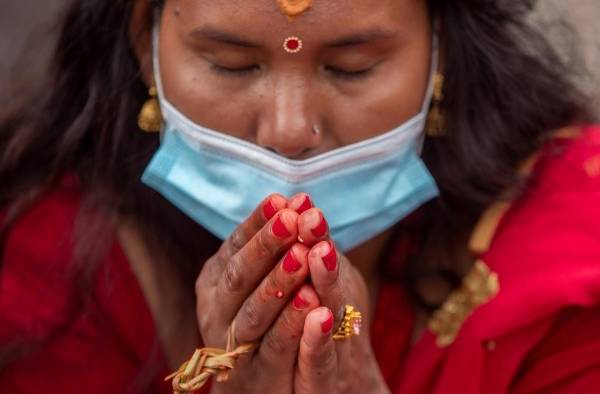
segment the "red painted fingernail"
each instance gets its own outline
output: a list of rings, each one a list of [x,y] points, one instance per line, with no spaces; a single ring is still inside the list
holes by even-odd
[[[325,266],[328,271],[333,271],[336,269],[337,263],[337,255],[335,247],[331,241],[329,241],[330,250],[328,254],[324,256],[322,256],[322,260]]]
[[[269,199],[263,206],[263,213],[267,220],[269,220],[275,215],[277,211],[273,204],[271,200]]]
[[[321,219],[320,223],[314,228],[310,230],[315,237],[319,238],[325,235],[328,229],[328,226],[326,221],[322,214],[320,215]]]
[[[306,196],[304,201],[302,204],[296,211],[299,214],[301,214],[311,208],[313,207],[312,202],[309,197],[310,196]]]
[[[323,334],[327,334],[331,332],[333,325],[333,316],[330,311],[327,319],[321,323],[321,327]]]
[[[309,305],[307,301],[302,298],[299,292],[298,292],[294,298],[292,303],[293,303],[294,308],[298,310],[303,310],[307,308],[308,306]]]
[[[275,236],[281,239],[284,239],[290,236],[291,234],[287,229],[281,220],[281,216],[279,216],[275,221],[272,226],[272,231]]]
[[[292,250],[290,250],[286,255],[283,261],[283,266],[284,270],[288,273],[292,273],[296,272],[301,268],[301,264],[300,263],[295,257]]]

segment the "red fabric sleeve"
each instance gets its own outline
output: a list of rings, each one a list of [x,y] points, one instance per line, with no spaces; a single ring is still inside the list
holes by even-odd
[[[2,321],[0,328],[0,343],[4,344],[16,337],[25,337],[36,340],[40,339],[53,328],[57,327],[64,323],[75,287],[66,276],[72,256],[73,241],[71,234],[79,204],[78,197],[61,189],[45,199],[28,212],[12,227],[3,249],[0,277],[0,314]]]
[[[553,326],[549,333],[530,353],[521,366],[521,372],[515,381],[510,392],[514,394],[528,394],[539,393],[558,394],[575,393],[579,394],[596,392],[600,387],[600,308],[586,309],[577,309],[573,308],[565,311],[558,315]]]
[[[391,283],[383,283],[380,289],[374,318],[371,329],[371,340],[373,348],[379,367],[388,387],[396,387],[404,364],[406,355],[410,348],[410,341],[414,320],[414,313],[409,303],[408,295],[402,286]]]
[[[136,279],[118,245],[114,244],[105,260],[101,261],[98,269],[85,292],[92,295],[82,311],[76,308],[80,302],[79,282],[72,275],[72,268],[75,225],[80,203],[80,193],[63,185],[27,212],[12,228],[3,250],[0,272],[0,350],[5,350],[15,343],[23,342],[33,346],[30,352],[0,369],[0,393],[47,393],[152,393],[165,394],[170,392],[169,382],[163,384],[162,379],[168,373],[157,338],[154,323]]]

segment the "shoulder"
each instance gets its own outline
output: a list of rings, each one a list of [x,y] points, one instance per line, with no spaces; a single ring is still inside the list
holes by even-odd
[[[532,176],[523,193],[506,212],[497,229],[489,250],[482,256],[484,261],[498,277],[500,290],[496,297],[479,311],[481,316],[489,319],[484,325],[489,335],[496,335],[511,329],[526,325],[537,319],[548,317],[567,307],[592,307],[600,305],[600,128],[595,126],[584,127],[580,136],[574,139],[562,138],[554,140],[545,145],[534,168]]]
[[[497,261],[499,266],[508,261],[541,258],[547,261],[570,260],[572,267],[576,261],[587,261],[600,262],[600,220],[593,220],[600,217],[600,127],[585,127],[578,138],[561,138],[550,141],[541,150],[533,171],[520,196],[512,204],[501,221],[486,257],[491,262]]]
[[[7,236],[3,252],[3,265],[9,265],[14,258],[23,258],[31,262],[42,260],[46,261],[60,257],[60,261],[64,262],[63,256],[72,249],[73,239],[73,232],[79,210],[81,198],[81,193],[74,178],[64,178],[59,185],[26,210],[11,227]],[[6,212],[2,212],[0,218],[4,217]]]
[[[596,193],[600,192],[600,126],[587,126],[581,128],[581,134],[575,138],[558,138],[550,141],[542,149],[540,158],[535,168],[533,182],[529,191],[529,196],[537,196],[541,193],[550,193],[554,194],[569,190],[570,191],[587,193],[592,192]]]
[[[502,219],[493,240],[488,256],[489,260],[495,260],[504,253],[511,253],[520,260],[527,258],[541,257],[564,260],[567,256],[554,254],[556,249],[567,251],[578,251],[577,256],[585,255],[600,256],[600,220],[592,220],[600,216],[600,127],[586,127],[578,138],[561,138],[550,141],[541,150],[533,171],[520,196],[512,204]]]
[[[73,286],[68,278],[68,268],[72,258],[74,241],[73,232],[80,203],[80,193],[73,179],[66,178],[59,185],[31,207],[11,226],[4,243],[0,263],[0,310],[4,317],[6,323],[0,333],[4,336],[12,337],[15,331],[37,336],[48,329],[39,322],[50,322],[58,325],[62,312],[66,307]],[[4,220],[5,212],[0,212],[0,218]]]
[[[62,391],[74,392],[79,380],[74,380],[71,371],[75,370],[88,381],[96,379],[103,382],[98,387],[105,392],[112,392],[131,383],[131,377],[139,373],[145,362],[149,368],[165,368],[153,320],[135,276],[131,270],[127,259],[115,238],[115,231],[111,226],[101,232],[106,232],[106,243],[94,238],[94,249],[106,245],[106,254],[102,253],[93,261],[87,257],[81,259],[79,241],[82,233],[89,234],[86,215],[85,222],[81,220],[84,196],[76,181],[68,178],[30,208],[12,225],[4,246],[0,267],[0,350],[4,350],[6,345],[41,344],[40,348],[12,365],[9,374],[0,374],[0,386],[20,381],[17,376],[26,376],[27,385],[20,384],[19,389],[24,392],[40,391],[40,382],[49,382],[51,388],[70,387]],[[106,369],[106,365],[118,365],[117,370]]]

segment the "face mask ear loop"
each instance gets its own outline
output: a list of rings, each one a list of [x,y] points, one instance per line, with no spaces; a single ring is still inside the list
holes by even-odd
[[[421,110],[421,114],[427,116],[433,95],[434,83],[434,77],[438,70],[439,62],[440,64],[439,37],[438,21],[437,18],[433,25],[432,44],[432,49],[430,69],[426,94]],[[425,139],[425,132],[421,133],[421,134],[416,142],[417,153],[421,156]]]
[[[152,53],[153,71],[154,81],[156,85],[158,100],[164,122],[168,121],[166,112],[163,108],[162,105],[164,98],[164,93],[160,71],[159,49],[160,39],[159,37],[160,33],[160,26],[161,10],[155,9],[153,16],[152,41]],[[164,136],[164,123],[160,133],[161,143]]]

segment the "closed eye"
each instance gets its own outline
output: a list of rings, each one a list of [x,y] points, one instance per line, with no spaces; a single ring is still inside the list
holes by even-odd
[[[365,69],[357,70],[351,70],[353,71],[346,70],[333,66],[325,66],[324,69],[326,72],[332,75],[336,78],[343,80],[353,81],[356,80],[364,79],[368,77],[373,73],[375,66],[370,67]]]
[[[214,72],[221,75],[232,76],[245,76],[253,73],[260,70],[262,68],[258,65],[251,65],[243,67],[236,68],[226,67],[215,63],[211,63],[210,69]]]

